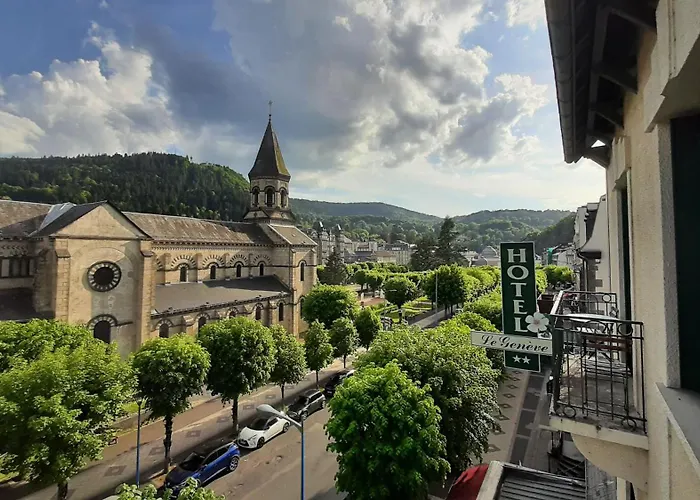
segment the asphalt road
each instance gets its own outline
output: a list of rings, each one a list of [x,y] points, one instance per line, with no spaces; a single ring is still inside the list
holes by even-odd
[[[225,495],[227,499],[256,500],[300,500],[300,473],[301,469],[300,442],[300,433],[293,427],[287,433],[278,435],[259,450],[242,450],[242,459],[237,470],[222,477],[208,485],[218,494]],[[335,492],[334,476],[337,471],[337,465],[334,454],[326,450],[328,442],[323,426],[328,418],[328,409],[323,409],[309,416],[305,423],[305,500],[332,500],[345,498]]]

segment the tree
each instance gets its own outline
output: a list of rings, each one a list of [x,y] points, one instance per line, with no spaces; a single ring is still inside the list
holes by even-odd
[[[330,364],[333,359],[333,347],[330,342],[329,334],[322,323],[316,320],[311,325],[307,332],[304,345],[306,362],[309,369],[314,370],[316,374],[316,385],[318,388],[319,371]]]
[[[169,500],[173,498],[172,491],[167,488],[161,497],[155,487],[150,484],[140,488],[135,485],[122,484],[117,490],[118,500]],[[199,487],[194,479],[188,478],[185,486],[181,489],[177,497],[178,500],[225,500],[225,496],[221,495],[216,495],[211,489]]]
[[[343,383],[329,403],[331,415],[325,429],[331,441],[327,448],[337,454],[338,470],[336,477],[336,486],[339,491],[347,492],[353,500],[426,499],[430,482],[444,480],[450,468],[446,459],[446,442],[439,429],[440,412],[430,396],[428,387],[423,388],[411,381],[396,363],[388,363],[386,367],[364,368]]]
[[[457,265],[442,266],[425,278],[422,283],[423,290],[426,295],[431,301],[435,302],[435,283],[436,275],[438,280],[437,301],[437,305],[444,307],[447,313],[447,308],[456,304],[464,303],[467,299],[471,297],[473,290],[470,286],[470,279],[472,284],[478,281],[474,278],[466,275],[461,267]]]
[[[78,473],[91,461],[97,459],[114,434],[112,425],[122,412],[122,406],[133,393],[133,379],[128,364],[122,360],[115,347],[93,338],[85,328],[54,322],[41,321],[23,325],[2,325],[15,331],[26,330],[18,336],[26,339],[27,332],[40,332],[41,324],[49,327],[40,335],[43,348],[32,353],[33,360],[15,363],[0,375],[0,455],[5,455],[0,463],[1,472],[16,472],[24,479],[40,484],[56,484],[58,488],[57,499],[64,500],[67,496],[69,479]],[[54,343],[48,340],[54,334]]]
[[[446,265],[459,263],[463,260],[455,243],[459,233],[456,228],[456,226],[453,218],[449,217],[445,217],[438,236],[437,247],[435,251],[435,257],[439,264]]]
[[[240,396],[259,388],[268,382],[275,363],[276,348],[272,334],[269,329],[259,322],[246,317],[235,317],[207,324],[203,327],[198,335],[198,340],[211,356],[211,367],[207,375],[206,384],[213,394],[221,396],[222,402],[232,402],[231,413],[234,433],[238,433],[238,403]]]
[[[382,323],[379,314],[374,310],[370,308],[363,308],[358,314],[355,320],[355,326],[357,330],[359,343],[363,347],[368,348],[382,328]]]
[[[347,270],[341,256],[333,249],[327,260],[323,273],[323,284],[334,285],[342,285],[346,283],[348,276]]]
[[[343,286],[333,285],[317,285],[306,295],[302,309],[302,317],[309,324],[318,319],[327,329],[337,319],[341,317],[354,317],[358,307],[358,303],[355,293]]]
[[[391,276],[384,284],[385,299],[395,305],[401,310],[402,306],[406,303],[414,299],[418,296],[418,287],[410,280],[406,276]]]
[[[171,462],[170,451],[172,443],[172,429],[174,416],[190,407],[189,398],[196,394],[200,394],[211,364],[209,353],[190,336],[183,334],[168,338],[157,338],[147,341],[132,357],[132,366],[137,378],[139,396],[145,400],[145,406],[151,413],[151,419],[164,418],[165,436],[163,443],[165,450],[163,471],[167,472]]]
[[[373,293],[380,289],[381,289],[383,283],[385,279],[385,275],[379,271],[375,270],[367,273],[366,276],[367,285],[369,286]]]
[[[291,334],[280,325],[275,325],[271,329],[276,348],[275,361],[270,377],[270,381],[275,384],[280,386],[282,399],[284,401],[284,390],[286,384],[296,384],[305,378],[307,370],[304,346]]]
[[[435,268],[437,263],[435,255],[435,251],[436,243],[434,238],[431,234],[427,234],[420,237],[416,244],[415,251],[412,253],[410,261],[410,268],[415,271],[425,271]]]
[[[463,470],[473,463],[479,463],[483,454],[487,451],[489,435],[495,423],[494,415],[498,409],[496,395],[498,373],[492,369],[491,364],[482,348],[471,346],[469,328],[451,319],[439,327],[426,330],[416,328],[402,327],[380,333],[366,353],[359,356],[354,366],[361,370],[369,366],[385,366],[395,360],[410,379],[425,386],[439,408],[442,416],[440,427],[447,443],[447,458],[454,469]]]
[[[356,271],[354,275],[354,279],[355,283],[361,286],[361,291],[364,291],[365,286],[367,283],[367,271],[364,269],[360,269]]]
[[[358,336],[356,328],[352,321],[348,318],[343,317],[334,321],[330,330],[330,342],[334,350],[334,356],[338,357],[343,356],[343,367],[346,368],[346,359],[348,355],[353,353],[357,347],[358,341]]]

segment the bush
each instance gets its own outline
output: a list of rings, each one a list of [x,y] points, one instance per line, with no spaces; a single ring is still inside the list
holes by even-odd
[[[464,310],[478,314],[489,321],[498,328],[502,326],[502,300],[500,291],[495,291],[481,297],[473,302],[465,303]]]
[[[548,265],[543,268],[548,284],[553,287],[563,284],[569,284],[574,282],[574,274],[573,270],[565,266]]]
[[[547,276],[545,270],[535,270],[536,280],[536,285],[538,293],[541,294],[545,292],[547,288],[548,284]]]

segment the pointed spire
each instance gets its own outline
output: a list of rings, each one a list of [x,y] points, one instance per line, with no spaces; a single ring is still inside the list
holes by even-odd
[[[255,178],[277,178],[285,181],[289,181],[291,177],[285,165],[276,135],[272,126],[271,120],[272,112],[272,101],[269,101],[269,120],[253,167],[248,175],[251,180]]]

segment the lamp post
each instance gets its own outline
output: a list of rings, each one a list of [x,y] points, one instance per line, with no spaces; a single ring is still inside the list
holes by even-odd
[[[141,416],[142,404],[143,400],[139,399],[138,404],[137,429],[137,436],[136,459],[136,483],[137,489],[140,485],[140,445],[141,423]]]
[[[300,423],[291,418],[267,404],[261,404],[256,408],[256,412],[262,416],[268,416],[266,417],[274,416],[282,419],[288,422],[300,431],[301,435],[301,500],[305,500],[305,471],[304,448],[305,445],[304,440],[304,420],[302,416]]]

